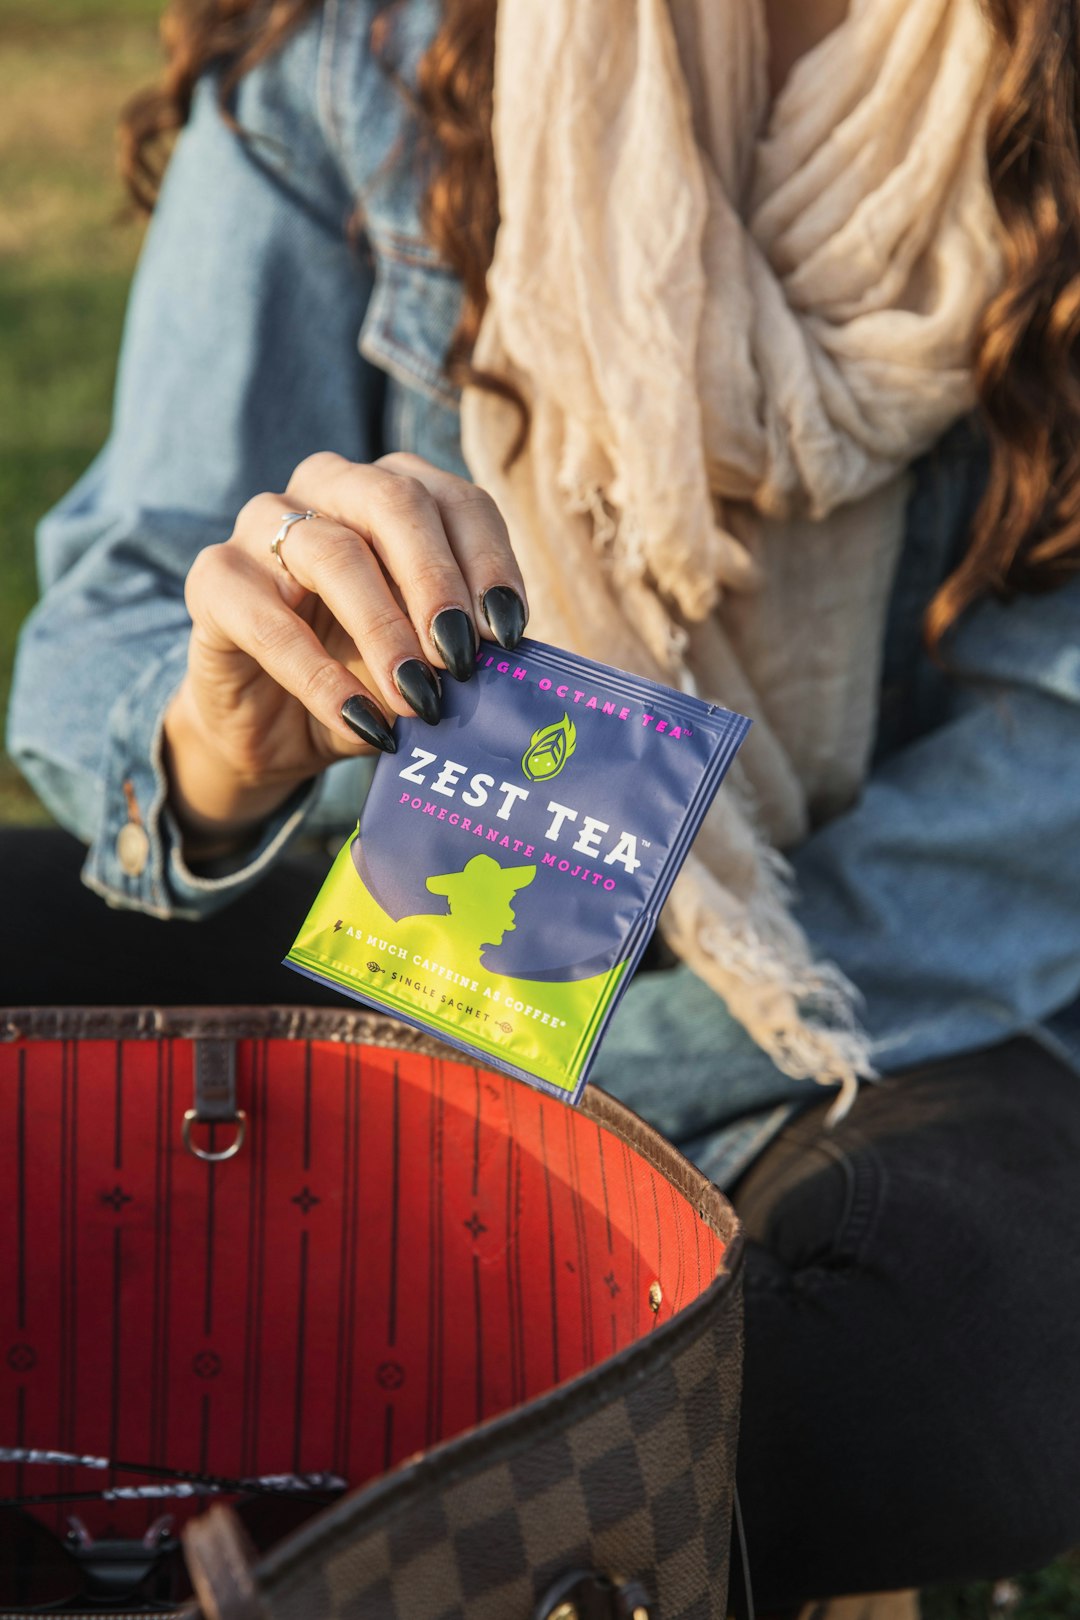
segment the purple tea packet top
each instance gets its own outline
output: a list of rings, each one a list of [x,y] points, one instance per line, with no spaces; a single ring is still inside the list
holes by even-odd
[[[483,643],[471,682],[443,681],[443,720],[434,729],[418,720],[397,721],[398,753],[380,757],[358,829],[339,854],[286,961],[298,971],[434,1035],[477,1060],[577,1102],[604,1030],[648,942],[667,894],[750,723],[745,717],[629,673],[529,640],[511,653]]]

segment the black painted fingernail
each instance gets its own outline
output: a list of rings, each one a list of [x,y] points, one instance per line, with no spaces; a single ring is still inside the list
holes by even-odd
[[[441,719],[440,690],[434,671],[422,659],[409,659],[397,666],[393,673],[394,682],[403,698],[426,723],[433,726]]]
[[[477,648],[472,622],[468,614],[459,608],[449,608],[436,615],[431,626],[431,638],[451,675],[456,679],[463,682],[471,678],[474,673]]]
[[[483,611],[496,641],[504,649],[513,650],[521,639],[525,629],[526,617],[524,604],[516,592],[508,587],[501,586],[489,589],[482,598]]]
[[[374,706],[358,695],[354,695],[346,699],[341,708],[342,717],[352,730],[366,742],[384,752],[392,754],[397,752],[397,741],[382,716]]]

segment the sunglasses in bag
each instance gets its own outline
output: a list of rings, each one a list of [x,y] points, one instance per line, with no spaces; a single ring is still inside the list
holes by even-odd
[[[214,1620],[549,1620],[647,1620],[686,1612],[721,1620],[727,1613],[742,1346],[740,1230],[722,1195],[653,1130],[593,1086],[577,1107],[457,1057],[428,1037],[374,1013],[305,1009],[6,1009],[0,1065],[0,1327],[0,1620],[15,1614],[182,1613]]]
[[[101,1490],[34,1492],[0,1502],[0,1612],[58,1614],[91,1605],[105,1609],[138,1605],[143,1612],[175,1612],[178,1605],[191,1602],[194,1594],[174,1515],[165,1510],[171,1497],[204,1508],[224,1495],[230,1499],[230,1511],[249,1545],[257,1553],[266,1552],[295,1531],[337,1495],[344,1482],[314,1478],[237,1482],[210,1477],[170,1478],[168,1471],[143,1464],[111,1465],[106,1460],[61,1453],[0,1447],[0,1464],[13,1465],[22,1477],[43,1467],[153,1476],[155,1483],[106,1487]],[[159,1510],[139,1538],[126,1538],[107,1533],[92,1536],[83,1517],[87,1503],[150,1502]],[[62,1532],[40,1516],[47,1510],[62,1510]]]

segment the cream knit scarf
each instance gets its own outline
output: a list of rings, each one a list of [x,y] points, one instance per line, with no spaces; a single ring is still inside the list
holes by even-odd
[[[872,749],[884,614],[903,529],[906,466],[972,404],[971,360],[976,323],[1001,279],[1000,233],[985,171],[985,113],[993,76],[992,41],[977,0],[853,0],[847,21],[803,59],[770,109],[763,0],[503,0],[498,13],[494,131],[502,216],[475,363],[512,378],[532,408],[529,447],[508,474],[502,467],[517,417],[488,391],[466,390],[462,426],[468,466],[505,512],[529,588],[532,633],[750,713],[756,723],[675,887],[663,917],[666,937],[786,1073],[842,1085],[842,1105],[872,1065],[852,986],[829,964],[816,961],[790,912],[785,850],[857,797]]]

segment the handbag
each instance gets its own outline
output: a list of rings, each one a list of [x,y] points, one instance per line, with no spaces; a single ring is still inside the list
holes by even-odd
[[[94,1614],[123,1597],[128,1613],[176,1612],[212,1620],[701,1620],[726,1614],[742,1352],[740,1228],[728,1203],[666,1140],[595,1087],[576,1109],[506,1076],[474,1067],[427,1037],[382,1017],[344,1009],[20,1009],[3,1014],[0,1089],[0,1612]]]

